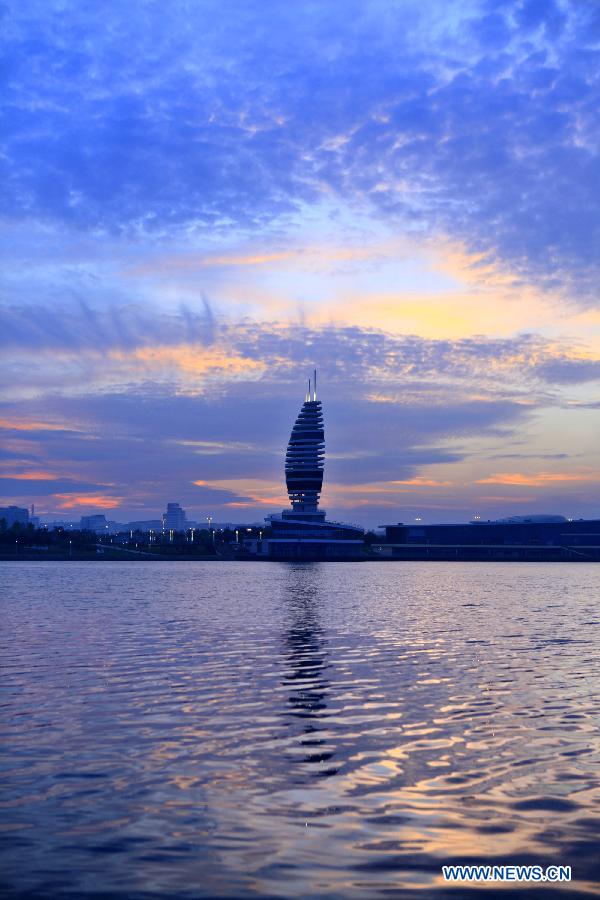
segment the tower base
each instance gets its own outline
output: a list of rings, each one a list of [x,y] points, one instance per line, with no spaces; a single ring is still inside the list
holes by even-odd
[[[364,557],[364,530],[358,526],[338,522],[326,521],[326,511],[316,509],[311,511],[285,510],[279,515],[272,515],[266,520],[271,527],[271,536],[262,542],[261,556],[275,560],[292,561],[296,560],[315,561],[362,561]]]

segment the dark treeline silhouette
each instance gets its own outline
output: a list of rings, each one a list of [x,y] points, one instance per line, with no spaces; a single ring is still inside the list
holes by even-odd
[[[227,556],[240,551],[240,537],[257,537],[259,532],[264,536],[268,535],[269,529],[248,528],[238,529],[189,529],[185,531],[166,531],[144,532],[137,530],[124,530],[115,534],[98,534],[89,530],[61,526],[51,527],[36,527],[32,524],[15,523],[8,528],[5,519],[0,519],[0,552],[3,557],[19,555],[28,552],[37,557],[81,558],[122,556],[124,551],[131,554],[140,553],[164,557]]]

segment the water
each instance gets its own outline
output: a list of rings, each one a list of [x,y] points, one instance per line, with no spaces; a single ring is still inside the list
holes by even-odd
[[[461,897],[472,891],[443,885],[440,865],[451,862],[571,864],[574,881],[562,887],[506,886],[512,896],[568,897],[600,892],[599,683],[599,567],[592,564],[365,563],[361,564],[194,563],[24,563],[0,563],[2,686],[2,775],[0,882],[10,898],[89,898],[308,897]],[[508,896],[506,889],[487,887],[485,896]]]

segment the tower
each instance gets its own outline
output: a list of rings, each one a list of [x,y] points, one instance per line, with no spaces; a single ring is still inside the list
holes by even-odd
[[[364,560],[363,545],[364,530],[358,526],[326,520],[326,512],[318,507],[323,481],[325,448],[322,404],[317,398],[315,370],[313,380],[308,382],[308,392],[293,426],[286,451],[285,464],[286,485],[291,507],[267,517],[271,534],[262,542],[257,554],[279,560],[302,560],[307,561],[330,560]]]
[[[322,406],[316,395],[316,371],[315,369],[313,387],[309,378],[307,395],[294,424],[288,444],[285,460],[286,487],[293,511],[300,513],[317,513],[319,498],[323,481],[325,445]]]

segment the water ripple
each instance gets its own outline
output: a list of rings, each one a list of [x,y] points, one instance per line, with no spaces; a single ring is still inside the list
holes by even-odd
[[[597,566],[561,564],[255,564],[223,563],[1,563],[0,705],[2,721],[0,824],[0,890],[14,898],[89,898],[306,897],[461,896],[465,889],[444,887],[440,867],[448,862],[571,864],[575,880],[564,891],[553,885],[552,897],[600,893],[597,835],[600,823]],[[533,889],[511,885],[511,897],[537,896]]]

